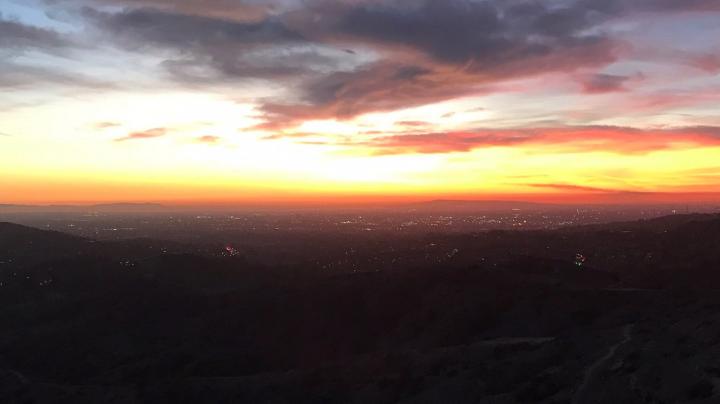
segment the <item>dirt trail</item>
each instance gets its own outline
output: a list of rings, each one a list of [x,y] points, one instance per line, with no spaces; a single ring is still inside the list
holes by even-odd
[[[581,404],[592,403],[592,397],[587,397],[586,389],[595,379],[599,371],[615,354],[618,348],[628,342],[632,339],[632,330],[635,324],[627,324],[623,329],[623,339],[609,348],[607,354],[597,360],[586,369],[585,375],[583,380],[576,390],[573,400],[573,404]]]

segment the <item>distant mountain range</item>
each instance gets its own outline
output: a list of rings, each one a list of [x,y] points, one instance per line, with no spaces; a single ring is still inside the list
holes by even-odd
[[[63,205],[59,204],[43,205],[6,204],[0,204],[0,211],[27,212],[43,211],[52,212],[98,211],[119,212],[128,212],[155,211],[167,209],[165,205],[154,203],[108,203],[104,204],[80,205]]]
[[[441,199],[435,200],[408,204],[401,206],[404,208],[416,209],[422,211],[449,211],[456,212],[479,211],[496,211],[517,209],[520,210],[534,210],[543,209],[545,210],[563,208],[567,208],[567,205],[563,205],[522,201],[492,200],[448,200]]]
[[[522,201],[488,200],[433,200],[397,205],[376,206],[380,208],[399,209],[404,210],[408,209],[421,211],[442,212],[505,211],[514,209],[529,210],[567,208],[567,205],[560,205]],[[88,211],[111,212],[154,212],[164,210],[188,210],[196,207],[181,207],[169,206],[156,203],[106,203],[104,204],[80,205],[63,205],[59,204],[43,205],[0,204],[0,212],[83,212]],[[227,209],[230,207],[206,207],[210,209]],[[270,209],[272,208],[259,206],[255,209]],[[278,209],[292,209],[292,206],[286,206]],[[237,208],[247,207],[239,204]],[[348,206],[356,210],[357,206]],[[336,207],[333,209],[342,209],[342,207]],[[365,208],[372,208],[371,205]]]
[[[235,204],[211,205],[165,205],[158,203],[109,203],[82,205],[78,204],[54,204],[42,205],[20,204],[0,204],[0,213],[45,212],[49,213],[62,212],[150,212],[171,211],[176,212],[201,211],[212,211],[221,212],[242,210],[257,211],[304,211],[309,210],[314,211],[320,209],[327,211],[360,210],[380,209],[394,211],[413,211],[433,213],[456,213],[497,212],[517,210],[530,211],[552,211],[573,209],[592,206],[598,208],[606,207],[613,208],[620,206],[637,208],[644,206],[671,206],[680,207],[691,206],[695,208],[704,207],[713,207],[717,210],[720,206],[708,203],[676,204],[653,203],[620,205],[616,204],[590,204],[533,202],[520,200],[473,200],[451,199],[438,199],[434,200],[405,203],[401,203],[365,205],[315,205],[291,204],[283,205],[263,204],[249,205],[241,203]]]

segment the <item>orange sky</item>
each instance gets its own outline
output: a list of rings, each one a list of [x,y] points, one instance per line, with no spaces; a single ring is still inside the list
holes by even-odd
[[[505,2],[468,0],[401,2],[366,0],[349,2],[239,1],[229,5],[224,2],[107,0],[102,5],[84,0],[53,2],[11,0],[0,21],[0,203],[162,202],[172,204],[223,204],[384,203],[433,199],[505,199],[584,203],[630,203],[720,200],[720,39],[720,6],[712,0],[673,4],[652,0],[609,7],[573,0],[535,2],[524,13]]]

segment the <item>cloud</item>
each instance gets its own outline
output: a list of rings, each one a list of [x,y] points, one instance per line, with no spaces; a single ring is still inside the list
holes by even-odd
[[[310,37],[331,42],[351,43],[376,50],[382,56],[380,60],[350,72],[337,72],[303,82],[297,91],[300,102],[284,104],[269,101],[263,107],[267,122],[259,128],[272,129],[291,127],[304,119],[348,118],[368,112],[380,112],[438,102],[459,97],[487,93],[489,87],[503,81],[558,72],[571,72],[581,68],[604,66],[616,60],[615,51],[619,44],[600,33],[588,34],[590,30],[608,17],[594,7],[573,7],[556,10],[537,2],[513,2],[514,7],[502,2],[485,2],[428,0],[417,2],[382,3],[376,2],[358,2],[318,19],[326,26],[316,27]]]
[[[9,60],[0,60],[0,88],[15,89],[34,87],[40,87],[47,91],[50,86],[65,87],[69,87],[86,90],[105,90],[115,88],[115,84],[110,82],[97,79],[75,72],[67,72],[60,69],[36,66],[23,63],[19,63]]]
[[[242,79],[259,78],[272,79],[295,76],[322,66],[333,64],[333,59],[312,48],[303,35],[289,28],[281,21],[275,18],[247,21],[240,21],[224,18],[186,14],[151,8],[130,9],[113,13],[86,8],[82,14],[104,34],[106,39],[132,51],[157,50],[175,52],[161,64],[178,81],[197,83],[202,81],[217,82]]]
[[[604,21],[608,16],[584,2],[576,2],[560,8],[551,8],[547,2],[511,2],[491,1],[481,2],[454,0],[427,0],[418,2],[382,3],[369,3],[350,9],[340,20],[337,30],[361,40],[376,42],[383,45],[394,44],[406,46],[424,52],[436,60],[456,64],[473,63],[471,69],[486,71],[510,64],[545,57],[557,52],[564,52],[576,47],[595,47],[602,44],[607,38],[584,33],[590,28]]]
[[[217,136],[211,135],[202,135],[204,136],[197,137],[195,140],[196,142],[210,144],[214,144],[218,142],[221,138]]]
[[[439,65],[429,66],[398,65],[391,63],[379,62],[368,67],[351,72],[339,72],[305,82],[295,89],[299,93],[300,101],[293,103],[283,103],[270,100],[266,102],[259,108],[265,121],[257,129],[274,130],[291,128],[303,121],[314,119],[349,119],[365,113],[389,111],[439,102],[467,96],[487,94],[493,91],[492,80],[482,80],[475,76],[451,67]]]
[[[51,98],[48,90],[55,90],[61,87],[68,87],[84,90],[114,88],[113,84],[107,81],[90,77],[78,71],[77,67],[70,69],[65,68],[64,63],[79,55],[75,52],[82,47],[71,35],[58,32],[44,27],[29,25],[22,22],[10,19],[0,13],[0,87],[4,90],[23,90],[27,88],[38,87],[46,91],[45,100]],[[22,101],[13,105],[23,105]]]
[[[467,152],[477,148],[499,146],[507,146],[524,143],[535,139],[537,135],[531,131],[522,131],[489,130],[481,131],[411,134],[384,136],[373,139],[364,144],[374,150],[376,154],[434,153]]]
[[[596,74],[586,78],[582,83],[583,92],[591,94],[621,91],[625,91],[624,83],[630,79],[630,76],[626,76],[605,74]]]
[[[21,50],[37,49],[46,50],[50,50],[67,47],[72,44],[60,34],[54,31],[43,28],[27,25],[20,22],[6,19],[0,13],[0,49]]]
[[[103,12],[87,7],[84,11],[84,16],[120,41],[131,47],[162,46],[181,49],[185,51],[196,51],[203,50],[211,54],[214,47],[225,45],[237,46],[266,45],[304,40],[302,35],[287,28],[281,21],[274,19],[266,19],[258,21],[240,22],[228,19],[176,13],[151,8],[129,9],[114,13]]]
[[[615,106],[621,108],[620,113],[631,111],[660,111],[677,108],[683,108],[702,105],[715,105],[720,99],[720,87],[715,85],[707,85],[702,88],[690,89],[675,89],[675,88],[659,90],[655,92],[640,94],[630,98],[618,100]]]
[[[639,12],[673,13],[720,9],[715,0],[639,0],[631,2],[620,0],[412,0],[385,1],[371,0],[277,0],[67,0],[73,4],[85,4],[81,15],[99,42],[114,44],[126,51],[149,54],[164,60],[158,65],[176,82],[196,88],[205,85],[229,92],[260,79],[262,88],[273,94],[253,97],[264,121],[256,128],[270,131],[292,128],[307,119],[349,119],[365,113],[391,111],[459,98],[503,91],[503,82],[552,75],[580,76],[584,93],[604,93],[624,90],[633,76],[602,74],[586,75],[621,60],[627,44],[606,27],[608,22]],[[59,38],[51,30],[4,28],[14,34],[7,41],[16,44],[52,43]],[[692,61],[695,66],[711,72],[717,64],[712,54]],[[59,6],[67,2],[53,2]]]
[[[698,55],[689,58],[688,63],[692,66],[705,71],[709,73],[716,73],[720,72],[720,51],[717,53],[713,53]]]
[[[117,127],[122,126],[122,124],[117,122],[111,122],[108,121],[104,122],[98,122],[93,126],[97,129],[105,129]]]
[[[629,127],[599,126],[571,127],[502,129],[481,129],[466,131],[380,136],[356,143],[369,148],[375,154],[449,153],[470,151],[475,149],[491,147],[524,145],[536,147],[547,147],[564,152],[604,152],[620,154],[641,154],[676,147],[685,147],[720,146],[720,127],[694,127],[647,129],[640,129]]]
[[[346,1],[308,0],[303,2],[283,1],[102,0],[125,8],[85,9],[84,16],[109,40],[128,50],[157,51],[167,56],[161,65],[177,81],[195,86],[203,84],[230,84],[259,79],[286,90],[280,95],[259,100],[264,121],[257,129],[274,130],[291,128],[307,119],[348,119],[365,113],[389,111],[501,90],[498,84],[506,81],[551,74],[571,74],[577,71],[597,71],[617,61],[625,42],[605,31],[605,22],[639,12],[671,13],[718,9],[716,1],[698,0],[679,2],[669,0],[607,1],[581,0],[524,0],[504,1],[442,0],[392,1],[360,0]],[[604,93],[625,90],[628,82],[637,77],[595,73],[581,80],[584,93]],[[715,60],[709,56],[692,62],[698,67],[708,70],[714,69]]]
[[[600,32],[589,32],[610,16],[599,8],[582,2],[571,2],[565,7],[551,7],[550,3],[520,0],[515,2],[454,0],[427,0],[415,2],[388,2],[366,1],[344,2],[311,1],[289,12],[263,13],[256,19],[239,21],[179,6],[179,2],[154,1],[141,8],[129,8],[116,12],[86,9],[83,15],[110,39],[127,49],[141,50],[152,48],[171,50],[176,53],[162,64],[177,80],[191,83],[253,79],[280,81],[293,89],[292,94],[264,101],[261,109],[265,114],[265,129],[290,127],[305,119],[348,118],[368,112],[387,111],[446,100],[461,96],[483,94],[489,86],[501,81],[555,72],[569,72],[586,67],[598,68],[614,61],[617,43]],[[207,8],[223,6],[211,1]]]
[[[175,12],[201,16],[231,19],[237,21],[256,21],[264,18],[273,12],[279,6],[273,4],[268,0],[257,1],[237,0],[122,0],[94,0],[83,2],[87,4],[96,4],[102,2],[112,5],[128,7],[154,8],[169,12]]]
[[[610,193],[629,192],[624,190],[601,188],[569,184],[541,183],[524,184],[531,187],[539,188],[552,189],[562,191],[579,192],[602,193]]]
[[[628,2],[627,7],[631,9],[643,11],[668,12],[679,11],[693,11],[697,12],[706,11],[720,11],[720,4],[715,0],[685,0],[681,1],[673,0],[641,0],[634,2]],[[611,2],[616,3],[621,2],[624,0],[612,0]]]
[[[396,122],[396,124],[401,126],[410,127],[424,127],[431,126],[432,124],[428,122],[424,121],[400,121]]]
[[[123,137],[117,138],[114,140],[117,142],[121,142],[130,140],[145,139],[150,139],[164,136],[168,130],[165,128],[154,128],[143,131],[133,132]]]
[[[316,133],[308,132],[296,132],[284,133],[278,132],[269,135],[263,136],[259,139],[264,140],[268,140],[291,139],[296,139],[313,137],[318,136]]]

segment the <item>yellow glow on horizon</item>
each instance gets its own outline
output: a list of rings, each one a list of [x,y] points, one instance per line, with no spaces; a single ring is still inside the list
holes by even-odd
[[[93,170],[81,166],[46,172],[27,170],[4,176],[0,182],[4,201],[20,203],[99,201],[184,200],[228,201],[288,199],[338,195],[393,196],[405,195],[412,196],[455,194],[477,195],[563,193],[557,190],[536,188],[529,184],[574,184],[608,190],[656,192],[698,190],[700,179],[682,174],[709,166],[720,152],[720,148],[666,151],[640,156],[621,156],[605,153],[546,155],[538,154],[524,155],[522,150],[507,148],[482,149],[463,155],[409,155],[350,158],[309,153],[302,158],[290,158],[292,151],[277,154],[283,163],[269,164],[250,172],[238,167],[231,168],[233,149],[195,154],[195,160],[181,160],[194,148],[210,149],[219,147],[202,145],[182,145],[178,160],[166,161],[149,170],[147,165],[133,169],[112,167],[108,170]],[[720,190],[701,188],[705,192],[716,192]]]
[[[173,200],[237,201],[246,200],[286,200],[322,197],[440,197],[444,195],[526,195],[562,193],[564,184],[608,190],[653,192],[720,191],[716,183],[690,173],[716,169],[720,147],[680,144],[662,150],[624,154],[599,149],[593,152],[586,138],[560,146],[542,143],[484,147],[465,152],[383,154],[366,143],[375,137],[402,130],[401,119],[445,121],[447,126],[461,125],[465,118],[443,117],[450,106],[459,108],[457,103],[384,114],[368,114],[347,122],[330,120],[308,121],[293,130],[302,136],[265,140],[270,133],[250,128],[259,121],[253,106],[217,97],[185,93],[158,95],[120,95],[111,99],[83,99],[0,113],[3,132],[23,134],[0,138],[0,203],[20,203]],[[164,136],[116,141],[131,134],[156,128],[167,128]],[[198,140],[205,135],[217,140],[209,143]]]

